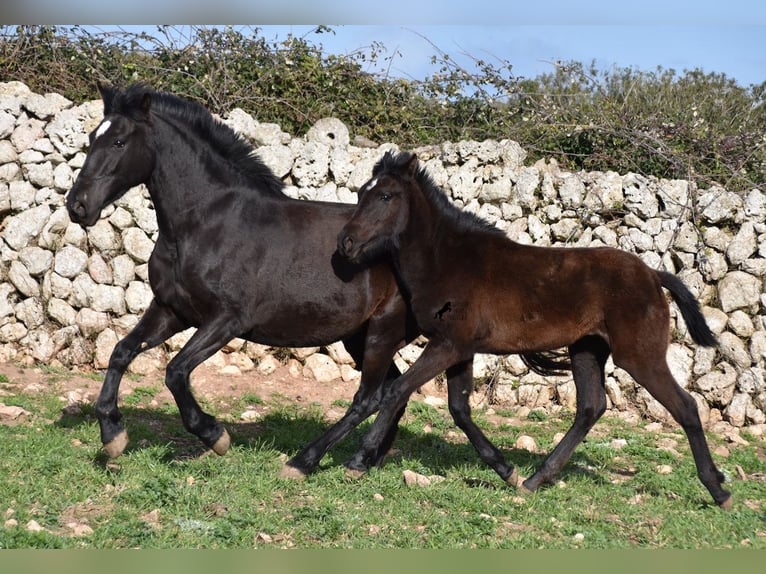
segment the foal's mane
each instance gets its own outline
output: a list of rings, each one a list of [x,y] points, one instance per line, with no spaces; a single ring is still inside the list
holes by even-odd
[[[148,95],[151,101],[150,108],[152,112],[167,119],[176,120],[191,130],[217,154],[223,158],[251,184],[273,195],[284,196],[283,191],[284,184],[262,161],[255,153],[255,147],[240,134],[211,114],[208,109],[198,103],[181,98],[173,94],[157,91],[142,83],[136,83],[122,90],[115,90],[108,113],[122,114],[138,121],[142,116],[145,97]]]
[[[498,234],[505,236],[504,232],[487,221],[475,214],[461,209],[452,203],[443,190],[439,188],[425,168],[418,162],[414,175],[416,182],[423,192],[428,202],[436,207],[440,215],[460,229],[470,231]],[[373,168],[373,177],[385,174],[394,175],[400,177],[408,177],[409,164],[414,155],[409,152],[394,153],[388,150]]]
[[[510,242],[505,233],[501,230],[475,214],[460,209],[451,202],[443,191],[435,183],[424,167],[417,163],[413,175],[417,184],[423,192],[428,202],[435,207],[445,222],[460,230],[501,236]],[[571,363],[566,350],[554,350],[532,353],[524,353],[519,356],[527,367],[539,374],[545,376],[558,375],[571,370]],[[383,175],[390,175],[401,178],[409,178],[411,174],[411,162],[414,154],[406,152],[395,154],[389,150],[376,164],[373,169],[373,177]]]

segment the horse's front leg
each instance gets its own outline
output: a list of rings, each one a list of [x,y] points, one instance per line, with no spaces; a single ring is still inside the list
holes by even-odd
[[[115,458],[122,454],[128,443],[128,436],[122,424],[122,417],[117,405],[119,386],[123,375],[129,365],[137,355],[160,344],[186,327],[169,309],[153,301],[137,324],[126,337],[119,341],[111,354],[107,371],[95,408],[100,428],[101,440],[106,454],[111,458]]]
[[[447,369],[448,398],[449,410],[455,423],[466,435],[482,460],[486,463],[506,482],[512,486],[518,487],[521,481],[517,469],[511,464],[507,463],[501,452],[484,434],[471,418],[471,410],[469,401],[470,395],[473,390],[473,359],[462,362]]]
[[[391,427],[397,423],[397,416],[406,405],[412,392],[440,373],[459,362],[460,357],[453,345],[447,341],[436,339],[431,339],[418,359],[403,375],[390,384],[390,388],[383,397],[377,417],[364,439],[360,448],[346,464],[349,474],[358,476],[366,472],[369,465],[375,462],[382,445],[391,431]]]
[[[388,382],[397,379],[401,374],[392,361],[395,352],[404,342],[404,309],[402,304],[402,314],[392,313],[373,318],[366,329],[344,339],[344,345],[356,362],[357,367],[361,372],[361,380],[357,391],[349,408],[343,417],[320,437],[304,448],[295,456],[286,463],[280,475],[290,478],[302,478],[315,469],[323,456],[336,444],[345,437],[364,420],[377,410]],[[382,446],[385,450],[378,458],[382,459],[393,441],[397,430],[395,424]]]
[[[364,420],[377,410],[384,388],[380,381],[382,377],[367,371],[363,371],[362,378],[358,389],[349,408],[342,418],[320,437],[305,447],[285,464],[281,472],[281,477],[301,479],[314,470],[324,455],[336,444],[345,437]],[[381,448],[388,450],[396,433],[395,424]],[[382,459],[386,452],[383,452],[377,459]]]
[[[213,416],[204,413],[191,392],[190,375],[194,368],[210,357],[232,339],[242,332],[239,326],[238,318],[230,315],[223,315],[209,323],[201,325],[187,343],[168,364],[166,372],[166,384],[175,399],[185,429],[195,435],[207,446],[220,455],[225,454],[230,446],[230,438],[223,426],[219,424]]]

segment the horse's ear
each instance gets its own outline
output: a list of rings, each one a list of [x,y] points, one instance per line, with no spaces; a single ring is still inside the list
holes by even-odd
[[[141,109],[144,114],[148,115],[151,107],[152,100],[152,96],[150,92],[146,92],[143,96],[141,102]]]
[[[109,82],[104,82],[99,80],[97,83],[97,87],[102,99],[104,106],[104,115],[108,115],[109,111],[111,108],[114,97],[116,91]]]
[[[414,153],[412,153],[405,166],[406,172],[409,176],[414,178],[416,174],[419,164],[417,155]]]

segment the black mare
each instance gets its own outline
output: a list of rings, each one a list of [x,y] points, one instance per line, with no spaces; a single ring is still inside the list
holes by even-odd
[[[338,252],[355,262],[372,261],[381,256],[393,257],[402,290],[407,295],[418,324],[429,341],[422,354],[383,398],[377,418],[347,467],[363,473],[412,391],[441,372],[457,369],[477,353],[532,353],[567,347],[578,397],[574,424],[533,476],[522,481],[513,465],[506,463],[501,452],[486,440],[474,440],[468,405],[453,401],[459,393],[450,393],[449,405],[457,424],[465,429],[483,459],[506,481],[530,491],[553,481],[574,450],[606,409],[604,366],[609,355],[666,408],[687,434],[699,478],[719,506],[729,509],[733,498],[721,485],[725,477],[714,465],[702,428],[695,400],[675,382],[666,361],[670,324],[669,306],[663,288],[669,290],[694,341],[707,347],[717,344],[693,295],[674,274],[651,269],[635,255],[614,248],[558,248],[521,245],[477,217],[456,208],[420,166],[414,153],[387,154],[376,164],[370,181],[362,187],[356,212],[338,236]]]

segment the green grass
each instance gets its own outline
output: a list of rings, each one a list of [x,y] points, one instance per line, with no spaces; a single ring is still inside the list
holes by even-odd
[[[320,469],[301,483],[278,478],[282,462],[326,428],[320,406],[299,406],[279,397],[267,400],[250,396],[243,402],[269,405],[268,412],[255,423],[238,421],[239,411],[225,412],[219,404],[205,406],[226,423],[234,442],[224,458],[206,454],[198,441],[183,430],[174,405],[148,408],[158,389],[141,387],[121,403],[131,442],[125,454],[115,461],[104,461],[92,406],[66,415],[54,394],[7,395],[1,401],[25,408],[33,414],[18,425],[0,425],[0,515],[5,526],[0,523],[0,548],[506,548],[545,549],[588,548],[766,548],[766,443],[753,436],[747,446],[729,445],[730,457],[717,459],[736,498],[733,511],[719,510],[698,480],[686,441],[680,430],[649,432],[608,416],[600,422],[563,471],[559,483],[524,498],[503,483],[479,458],[451,421],[446,409],[411,403],[395,445],[397,451],[384,466],[353,482],[346,478],[342,464],[350,456],[370,423],[365,424],[323,458]],[[513,448],[519,434],[533,435],[543,453],[550,449],[554,435],[570,426],[571,414],[539,416],[518,426],[493,422],[479,410],[476,419],[488,435],[529,476],[545,456]],[[405,469],[445,478],[426,487],[406,487],[401,476]],[[680,457],[656,447],[659,438],[675,439]],[[610,444],[615,437],[628,441],[619,451]],[[26,526],[34,519],[44,530],[31,533]],[[662,463],[673,467],[670,475],[656,472]],[[85,526],[91,529],[78,537],[73,529]],[[714,446],[723,439],[708,435]]]
[[[136,406],[154,398],[161,390],[158,386],[142,386],[134,388],[132,393],[123,398],[123,404],[130,406]]]

